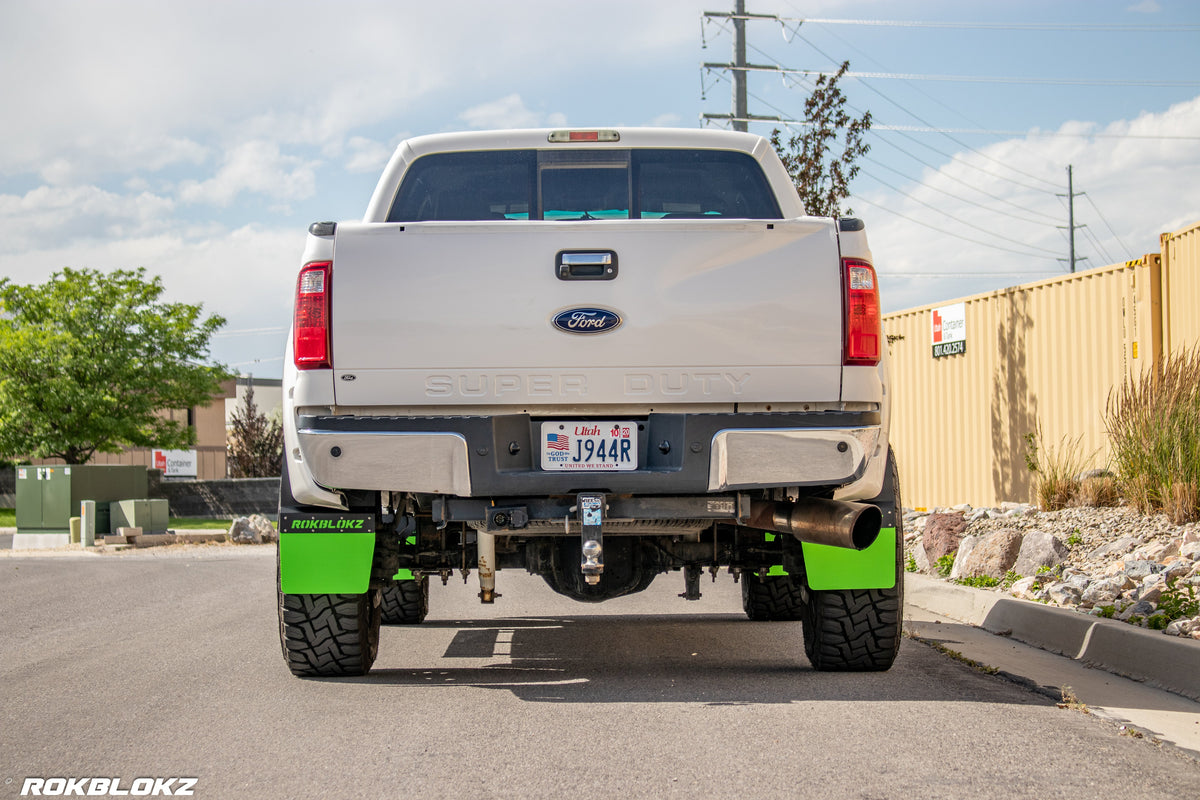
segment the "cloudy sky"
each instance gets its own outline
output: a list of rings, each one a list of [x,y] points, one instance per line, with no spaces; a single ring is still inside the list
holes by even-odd
[[[171,299],[198,301],[229,320],[213,347],[213,358],[261,377],[278,376],[305,228],[311,220],[360,218],[380,170],[396,143],[408,135],[471,128],[612,125],[700,126],[702,114],[729,112],[728,73],[701,66],[730,60],[730,25],[701,12],[732,10],[733,0],[439,2],[260,2],[0,0],[0,223],[0,273],[20,283],[41,282],[60,267],[144,268],[163,277]],[[790,120],[801,116],[812,75],[848,58],[857,77],[844,81],[851,109],[872,112],[874,127],[850,205],[867,223],[889,310],[932,303],[1064,272],[1067,166],[1074,168],[1078,251],[1085,269],[1157,250],[1159,233],[1200,221],[1200,4],[1190,0],[1055,0],[960,3],[937,0],[747,0],[748,11],[784,19],[748,22],[749,62],[788,70],[750,75],[750,113]],[[773,124],[755,123],[751,129],[767,135]]]

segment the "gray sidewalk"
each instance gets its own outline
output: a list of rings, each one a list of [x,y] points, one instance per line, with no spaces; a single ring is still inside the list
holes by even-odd
[[[1082,663],[1200,700],[1200,641],[1167,635],[1120,622],[978,589],[961,586],[926,576],[907,573],[905,586],[907,604],[1074,659]]]
[[[1060,698],[1064,687],[1088,712],[1187,750],[1194,757],[1200,756],[1200,665],[1200,641],[1169,636],[1122,623],[908,573],[905,584],[905,628],[909,633],[959,654],[982,667],[993,668],[1044,693]]]

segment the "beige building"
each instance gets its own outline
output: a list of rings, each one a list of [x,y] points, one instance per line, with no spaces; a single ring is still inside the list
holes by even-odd
[[[892,438],[901,472],[905,505],[912,507],[946,506],[966,502],[977,506],[1034,500],[1032,476],[1026,466],[1026,436],[1040,430],[1043,444],[1078,438],[1093,467],[1106,467],[1109,447],[1103,424],[1109,393],[1129,375],[1139,375],[1165,353],[1182,351],[1200,342],[1200,224],[1161,236],[1161,251],[1137,260],[885,315],[884,328],[889,337],[893,371]]]
[[[161,412],[165,417],[185,423],[196,432],[196,444],[186,451],[180,451],[178,459],[171,458],[172,466],[176,461],[187,462],[194,466],[195,475],[180,476],[207,480],[226,478],[226,442],[225,409],[227,399],[235,395],[235,381],[231,379],[222,384],[221,393],[215,396],[212,402],[204,406]],[[119,454],[97,453],[90,459],[89,464],[122,464],[144,465],[150,468],[162,468],[163,453],[156,464],[155,453],[152,448],[129,448]],[[43,459],[30,462],[36,464],[62,464],[61,459]],[[182,472],[192,472],[192,466],[184,466]],[[188,455],[193,451],[194,460]]]

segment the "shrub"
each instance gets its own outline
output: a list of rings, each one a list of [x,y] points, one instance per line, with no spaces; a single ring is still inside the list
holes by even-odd
[[[1137,378],[1130,377],[1109,397],[1105,423],[1112,444],[1119,488],[1122,494],[1143,513],[1166,512],[1174,524],[1184,524],[1200,517],[1200,348],[1159,360],[1154,368]]]
[[[1157,607],[1158,612],[1167,616],[1169,621],[1181,618],[1188,618],[1200,615],[1200,599],[1197,598],[1195,589],[1192,585],[1176,586],[1176,578],[1168,578],[1167,583],[1167,589],[1162,592]]]
[[[955,581],[961,585],[977,588],[992,588],[1000,585],[1000,580],[994,577],[986,575],[980,575],[960,578]]]
[[[1119,491],[1115,477],[1108,475],[1085,478],[1079,485],[1074,505],[1089,507],[1114,507],[1119,505],[1120,497]]]
[[[1042,510],[1049,511],[1059,510],[1076,503],[1081,487],[1079,476],[1095,453],[1088,455],[1083,454],[1082,435],[1074,439],[1064,437],[1056,447],[1050,447],[1043,444],[1040,425],[1038,431],[1026,435],[1027,450],[1025,458],[1028,470],[1037,473],[1036,488],[1038,503]]]

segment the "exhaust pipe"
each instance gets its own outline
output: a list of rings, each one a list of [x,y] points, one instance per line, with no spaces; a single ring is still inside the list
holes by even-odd
[[[877,506],[818,498],[807,498],[793,504],[754,500],[751,504],[749,526],[792,535],[802,542],[862,550],[874,543],[882,527],[882,515]]]

